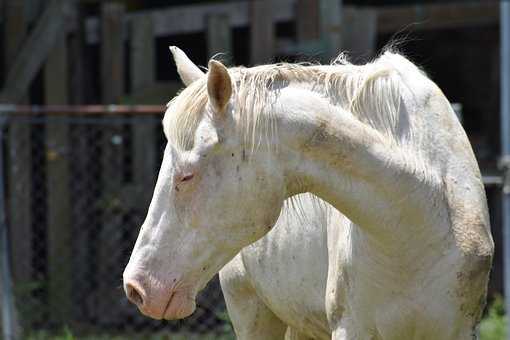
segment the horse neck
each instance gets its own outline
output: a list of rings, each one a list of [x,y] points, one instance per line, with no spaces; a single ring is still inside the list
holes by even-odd
[[[423,227],[430,217],[423,204],[437,197],[432,183],[436,179],[425,172],[416,172],[416,162],[409,161],[409,156],[376,130],[361,122],[349,113],[336,106],[319,94],[307,89],[290,87],[281,91],[274,113],[278,120],[278,131],[281,149],[279,155],[286,173],[288,195],[309,191],[326,200],[362,229],[381,239],[406,225],[414,225],[414,229]]]

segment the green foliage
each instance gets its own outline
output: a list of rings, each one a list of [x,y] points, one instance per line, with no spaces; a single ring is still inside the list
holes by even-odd
[[[224,323],[221,329],[222,334],[226,336],[231,335],[231,339],[234,339],[236,338],[233,336],[234,332],[232,324],[229,316],[227,310],[222,310],[224,311],[217,312],[216,315],[219,319],[223,321]],[[226,339],[230,339],[230,338],[224,338]]]
[[[502,298],[498,295],[493,302],[490,307],[487,315],[482,321],[480,325],[480,340],[502,340],[506,339],[506,318],[504,308],[504,302]]]

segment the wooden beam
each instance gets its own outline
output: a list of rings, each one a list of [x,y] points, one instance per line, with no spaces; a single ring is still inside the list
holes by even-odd
[[[125,9],[123,5],[115,3],[105,3],[102,7],[102,13],[101,17],[102,21],[101,69],[102,87],[102,102],[106,104],[113,104],[118,102],[124,92],[124,15]]]
[[[157,120],[150,116],[143,116],[139,115],[131,118],[131,126],[133,141],[132,145],[133,149],[132,152],[133,182],[140,187],[140,192],[143,196],[137,195],[139,198],[139,208],[142,215],[145,214],[151,199],[151,189],[155,183],[157,158],[156,153],[156,125]],[[147,15],[138,17],[131,22],[131,31],[132,35],[131,44],[131,57],[132,93],[139,93],[151,87],[155,84],[155,40],[153,32],[153,26],[152,17]]]
[[[26,34],[27,32],[27,21],[25,15],[25,5],[23,1],[15,0],[3,0],[3,7],[5,23],[4,24],[5,37],[4,46],[5,50],[4,55],[7,70],[12,66],[15,59],[20,50]]]
[[[453,3],[418,5],[408,6],[393,6],[377,8],[377,18],[378,33],[383,34],[390,34],[403,29],[417,30],[448,29],[482,25],[494,25],[499,23],[499,7],[498,2],[467,2],[465,3]]]
[[[222,2],[211,4],[198,4],[165,8],[161,8],[133,13],[126,16],[126,26],[134,17],[142,15],[149,15],[153,18],[154,30],[156,37],[180,34],[186,34],[200,32],[205,30],[207,26],[206,16],[210,15],[219,14],[225,14],[229,15],[231,27],[246,27],[251,23],[250,15],[251,1],[237,1],[235,2]],[[295,0],[280,0],[276,1],[271,1],[272,9],[272,13],[275,22],[282,22],[292,20],[294,16],[294,6]],[[91,18],[86,21],[87,37],[87,42],[91,44],[100,42],[100,22],[99,18]]]
[[[44,7],[45,2],[48,2],[44,0],[22,0],[25,2],[26,6],[25,12],[26,14],[27,23],[31,23],[35,22],[40,15]],[[70,0],[73,1],[75,0]]]
[[[361,58],[365,61],[376,55],[377,31],[377,14],[375,8],[345,8],[343,18],[343,35],[342,50],[347,51],[350,57],[356,59]]]
[[[210,58],[216,54],[220,53],[231,54],[228,56],[232,57],[232,37],[231,33],[230,20],[228,14],[224,13],[218,14],[212,14],[207,17],[207,58]]]
[[[10,59],[13,63],[8,72],[4,88],[0,94],[0,102],[6,102],[15,103],[20,101],[26,93],[33,79],[46,59],[49,53],[54,46],[59,33],[62,29],[64,23],[63,0],[52,0],[33,29],[19,52],[14,59]]]
[[[7,175],[8,209],[7,218],[8,218],[11,258],[16,260],[12,264],[13,283],[16,285],[30,282],[32,278],[32,251],[31,238],[32,232],[31,227],[31,175],[30,128],[26,123],[13,121],[8,130],[7,153],[7,166],[6,171]],[[10,69],[15,61],[26,35],[27,31],[24,2],[16,0],[3,0],[2,9],[4,17],[4,45],[3,49],[4,59],[4,70]],[[18,321],[19,314],[14,310],[14,332],[16,337],[20,337],[22,331]],[[2,79],[6,85],[8,78]],[[25,97],[25,90],[21,97]]]
[[[19,159],[20,156],[29,156],[25,152],[15,155],[14,150],[20,150],[28,147],[30,132],[26,124],[21,124],[14,122],[9,131],[9,175],[10,179],[8,188],[11,195],[11,208],[8,216],[11,227],[16,225],[16,228],[12,228],[11,239],[13,257],[19,259],[13,269],[14,280],[19,281],[26,281],[30,280],[31,270],[31,247],[30,242],[26,242],[27,238],[26,235],[31,235],[30,210],[30,195],[29,191],[30,176],[30,172],[24,169],[29,168],[24,161],[30,161],[30,158]],[[15,0],[4,0],[5,22],[4,45],[4,57],[5,63],[4,68],[9,69],[15,60],[21,46],[26,33],[27,28],[25,24],[24,9],[22,2]]]
[[[378,21],[378,32],[383,34],[395,32],[410,26],[417,30],[456,28],[467,27],[479,25],[493,25],[499,22],[498,2],[486,2],[460,2],[454,3],[417,5],[372,7],[377,11]],[[173,7],[129,14],[126,18],[127,22],[139,15],[149,15],[153,17],[154,25],[154,30],[156,37],[200,32],[206,29],[205,17],[212,14],[225,13],[229,16],[232,28],[249,26],[250,20],[250,1],[241,2],[223,2],[212,4],[204,4]],[[275,23],[295,20],[295,2],[303,0],[280,0],[272,2],[274,19]],[[86,21],[87,35],[87,42],[91,44],[100,42],[100,20],[96,18],[91,18]],[[347,9],[358,7],[343,6]]]
[[[320,38],[319,6],[319,0],[297,0],[296,9],[295,22],[296,20],[296,33],[298,42],[304,42],[309,41],[316,40]]]
[[[87,56],[85,40],[85,29],[84,25],[85,15],[83,5],[75,1],[70,9],[70,16],[71,20],[68,22],[68,26],[76,27],[71,31],[68,38],[69,44],[68,43],[69,57],[68,63],[69,69],[69,102],[74,105],[81,104],[85,104],[91,96],[90,91],[90,86],[86,85],[90,83],[91,75],[87,71],[86,64]]]
[[[126,151],[125,140],[125,124],[120,120],[114,118],[106,121],[100,128],[102,138],[99,142],[101,149],[101,228],[98,234],[97,299],[97,309],[101,314],[101,321],[107,324],[119,322],[121,313],[119,307],[120,292],[111,289],[117,284],[123,270],[117,265],[125,260],[124,254],[111,251],[118,247],[122,240],[121,228],[125,226],[124,215],[119,204],[119,193],[124,181],[124,156]],[[101,55],[102,98],[103,104],[111,104],[118,103],[124,93],[124,64],[125,8],[123,4],[111,2],[102,4],[101,11],[102,34]]]
[[[71,202],[72,200],[70,188],[71,181],[70,166],[72,157],[69,136],[69,123],[64,120],[57,118],[48,120],[46,124],[46,158],[47,200],[47,241],[48,275],[49,283],[48,288],[49,308],[50,316],[53,321],[65,324],[69,323],[72,310],[73,255],[71,246],[72,236]],[[44,78],[45,104],[54,105],[67,105],[69,100],[68,85],[68,55],[66,31],[62,29],[58,37],[56,46],[51,50],[44,68]]]
[[[132,19],[130,27],[131,37],[130,43],[131,57],[131,62],[130,66],[132,79],[131,88],[132,92],[137,92],[153,85],[155,81],[155,67],[156,69],[155,60],[155,42],[153,21],[151,16],[146,15],[144,16],[138,16]]]
[[[251,18],[250,57],[250,63],[255,64],[270,63],[275,54],[275,36],[273,12],[274,12],[273,3],[268,0],[255,0],[250,2],[251,8]]]
[[[323,52],[325,62],[329,62],[331,59],[336,57],[342,51],[342,12],[343,10],[342,1],[338,0],[319,0],[320,10],[320,29],[322,38],[325,40],[326,51]]]

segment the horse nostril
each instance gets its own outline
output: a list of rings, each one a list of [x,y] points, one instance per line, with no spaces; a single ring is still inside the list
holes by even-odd
[[[137,289],[137,288],[132,285],[128,283],[126,285],[126,293],[128,300],[129,300],[133,303],[139,307],[141,307],[144,305],[144,301],[143,296]]]

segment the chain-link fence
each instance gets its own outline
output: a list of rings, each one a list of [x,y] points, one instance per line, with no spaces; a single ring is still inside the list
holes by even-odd
[[[126,337],[145,338],[151,333],[170,334],[171,339],[178,338],[177,334],[196,334],[199,338],[229,336],[231,331],[227,321],[224,302],[217,278],[213,280],[199,297],[197,310],[189,319],[173,322],[152,320],[141,315],[135,307],[126,300],[122,287],[122,274],[148,208],[163,152],[164,139],[161,127],[162,107],[118,108],[113,113],[111,107],[45,108],[37,110],[17,107],[15,114],[9,114],[4,127],[4,153],[6,198],[10,253],[16,311],[25,335],[41,332],[58,332],[67,327],[73,335],[121,334]]]
[[[17,320],[23,331],[22,339],[47,340],[47,334],[61,334],[65,329],[79,339],[86,335],[90,339],[152,339],[153,334],[157,339],[233,339],[232,333],[218,280],[214,279],[198,297],[196,312],[189,318],[179,321],[155,321],[141,315],[133,304],[126,300],[122,287],[122,274],[147,211],[161,160],[165,141],[161,127],[163,107],[12,107],[0,106],[0,128],[2,135],[4,175],[0,179],[5,189],[9,253]],[[486,175],[485,180],[491,212],[491,222],[496,241],[501,238],[500,177]],[[501,255],[495,259],[491,291],[501,291]]]

